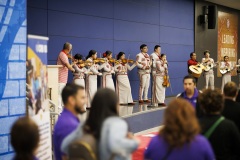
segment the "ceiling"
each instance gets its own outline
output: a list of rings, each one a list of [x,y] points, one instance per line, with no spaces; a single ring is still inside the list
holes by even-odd
[[[240,10],[240,0],[204,0],[206,1],[221,5],[232,8],[239,10]]]

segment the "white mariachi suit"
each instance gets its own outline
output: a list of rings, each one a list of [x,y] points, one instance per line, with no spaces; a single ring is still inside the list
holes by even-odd
[[[83,74],[86,74],[87,70],[87,69],[83,67],[79,67],[75,64],[74,63],[73,67],[75,70],[75,72],[73,72],[74,77],[73,78],[74,83],[78,85],[83,86],[85,89],[85,79],[84,81],[85,75]]]
[[[118,64],[114,67],[116,74],[116,92],[118,96],[120,105],[121,104],[124,104],[133,103],[132,95],[131,90],[131,88],[127,72],[128,70],[130,71],[137,65],[133,64],[130,68],[129,64],[125,64],[125,65],[121,63],[121,60],[119,64]]]
[[[204,71],[204,74],[206,86],[205,86],[207,90],[208,87],[209,82],[210,84],[210,86],[213,91],[214,87],[214,72],[212,67],[209,71]],[[215,66],[214,61],[212,58],[208,58],[209,60],[208,62],[204,63],[204,61],[206,60],[206,58],[202,58],[202,62],[204,65],[204,66],[208,65],[212,65]]]
[[[86,91],[87,99],[88,103],[87,101],[87,106],[90,107],[91,102],[94,96],[97,91],[97,75],[101,76],[103,74],[97,71],[103,68],[101,67],[103,66],[101,66],[97,64],[93,64],[88,70],[88,71],[93,73],[94,74],[90,74],[86,75]],[[87,61],[93,62],[93,59],[92,58],[88,58]]]
[[[163,82],[163,77],[165,74],[165,69],[167,69],[167,65],[162,62],[164,61],[161,61],[159,56],[155,53],[152,53],[151,56],[151,60],[153,60],[153,64],[152,79],[153,77],[152,95],[153,103],[155,104],[160,103],[164,103],[165,99],[165,87],[162,86]]]
[[[231,81],[231,71],[230,71],[228,72],[223,75],[222,76],[222,85],[221,88],[223,92],[223,90],[224,86],[226,83]],[[230,68],[230,70],[234,69],[233,68],[232,64],[229,62],[221,62],[220,70],[221,69],[226,67]]]
[[[149,56],[146,52],[145,56],[144,53],[141,53],[137,54],[136,58],[138,70],[139,80],[140,80],[139,93],[139,100],[142,100],[143,93],[144,93],[144,97],[143,100],[148,100],[148,92],[150,81],[150,67],[151,61]],[[146,67],[149,67],[149,69],[146,69]]]
[[[103,68],[102,71],[103,69],[102,76],[102,87],[104,88],[108,88],[113,90],[114,92],[115,90],[115,88],[112,76],[112,74],[116,73],[114,71],[114,67],[110,66],[112,65],[107,62],[106,62],[102,64]]]

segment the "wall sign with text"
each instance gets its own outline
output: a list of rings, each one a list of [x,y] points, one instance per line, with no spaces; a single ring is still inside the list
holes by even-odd
[[[229,56],[229,60],[232,64],[234,66],[236,65],[237,59],[238,47],[237,49],[238,43],[238,17],[237,15],[219,11],[218,14],[218,61],[223,61],[224,56]],[[232,70],[232,75],[235,76],[236,74],[236,70]],[[218,70],[218,77],[222,75],[220,73]]]

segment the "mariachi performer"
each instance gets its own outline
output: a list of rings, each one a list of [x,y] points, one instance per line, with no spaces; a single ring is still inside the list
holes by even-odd
[[[105,51],[107,52],[103,53],[103,58],[105,59],[105,63],[102,64],[102,87],[105,88],[109,88],[113,90],[114,92],[115,90],[115,88],[112,76],[112,74],[116,73],[114,71],[113,63],[114,61],[112,58],[112,52],[110,51]]]
[[[154,52],[150,55],[152,62],[152,95],[152,99],[154,104],[165,105],[162,97],[165,97],[165,92],[164,90],[164,95],[162,95],[163,93],[164,87],[162,86],[163,78],[161,74],[162,68],[159,64],[157,69],[157,63],[158,61],[158,65],[161,61],[161,47],[160,45],[156,45],[154,48]]]
[[[232,64],[229,60],[229,56],[224,56],[224,60],[225,61],[221,62],[220,71],[222,74],[222,83],[221,90],[223,91],[224,86],[226,83],[231,81],[231,72],[234,68]]]
[[[170,86],[169,85],[168,72],[168,64],[166,59],[166,55],[165,54],[161,54],[161,58],[160,60],[156,62],[156,71],[155,82],[158,82],[154,85],[153,86],[153,92],[155,93],[153,97],[153,102],[160,104],[158,105],[166,106],[165,102],[164,104],[165,99],[165,95],[166,87]]]
[[[74,57],[74,63],[73,67],[75,70],[75,72],[73,72],[73,77],[74,75],[73,79],[74,83],[84,87],[85,89],[85,79],[84,81],[85,75],[83,75],[87,73],[87,69],[84,66],[82,58],[82,55],[78,54],[77,53]]]
[[[205,82],[206,86],[205,86],[207,90],[210,82],[210,86],[213,91],[214,87],[214,74],[213,67],[217,66],[216,65],[216,62],[215,64],[213,58],[210,58],[210,52],[209,50],[205,50],[204,52],[204,56],[206,57],[202,58],[202,63],[203,63],[205,67],[204,72]]]
[[[91,64],[88,69],[90,73],[91,72],[93,73],[86,76],[86,89],[88,104],[87,102],[88,109],[90,106],[91,102],[93,98],[93,97],[97,91],[97,76],[102,76],[102,72],[101,74],[98,70],[102,69],[102,65],[101,67],[98,63],[97,65],[97,52],[94,50],[90,50],[88,56],[85,58],[87,59],[85,63],[89,63]]]
[[[128,70],[131,71],[136,65],[133,60],[131,60],[125,59],[125,53],[123,52],[119,52],[117,56],[117,62],[116,60],[115,64],[116,80],[116,92],[119,98],[119,103],[122,104],[130,104],[130,105],[134,104],[133,101],[132,97],[131,88],[127,72]],[[130,62],[133,63],[134,63],[131,67],[129,64]]]
[[[139,91],[139,103],[143,103],[145,102],[149,103],[152,101],[148,100],[148,92],[150,81],[150,75],[151,67],[150,69],[151,63],[150,57],[147,53],[148,49],[146,44],[142,44],[140,47],[141,52],[136,56],[136,62],[138,69],[138,73],[140,82]],[[142,98],[143,96],[144,94],[144,98]]]

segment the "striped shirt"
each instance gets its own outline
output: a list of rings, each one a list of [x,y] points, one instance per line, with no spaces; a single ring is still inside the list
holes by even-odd
[[[68,77],[68,71],[67,64],[69,64],[68,58],[65,52],[63,51],[62,50],[59,54],[57,61],[57,65],[61,65],[64,67],[59,68],[58,77],[58,83],[67,83]]]

